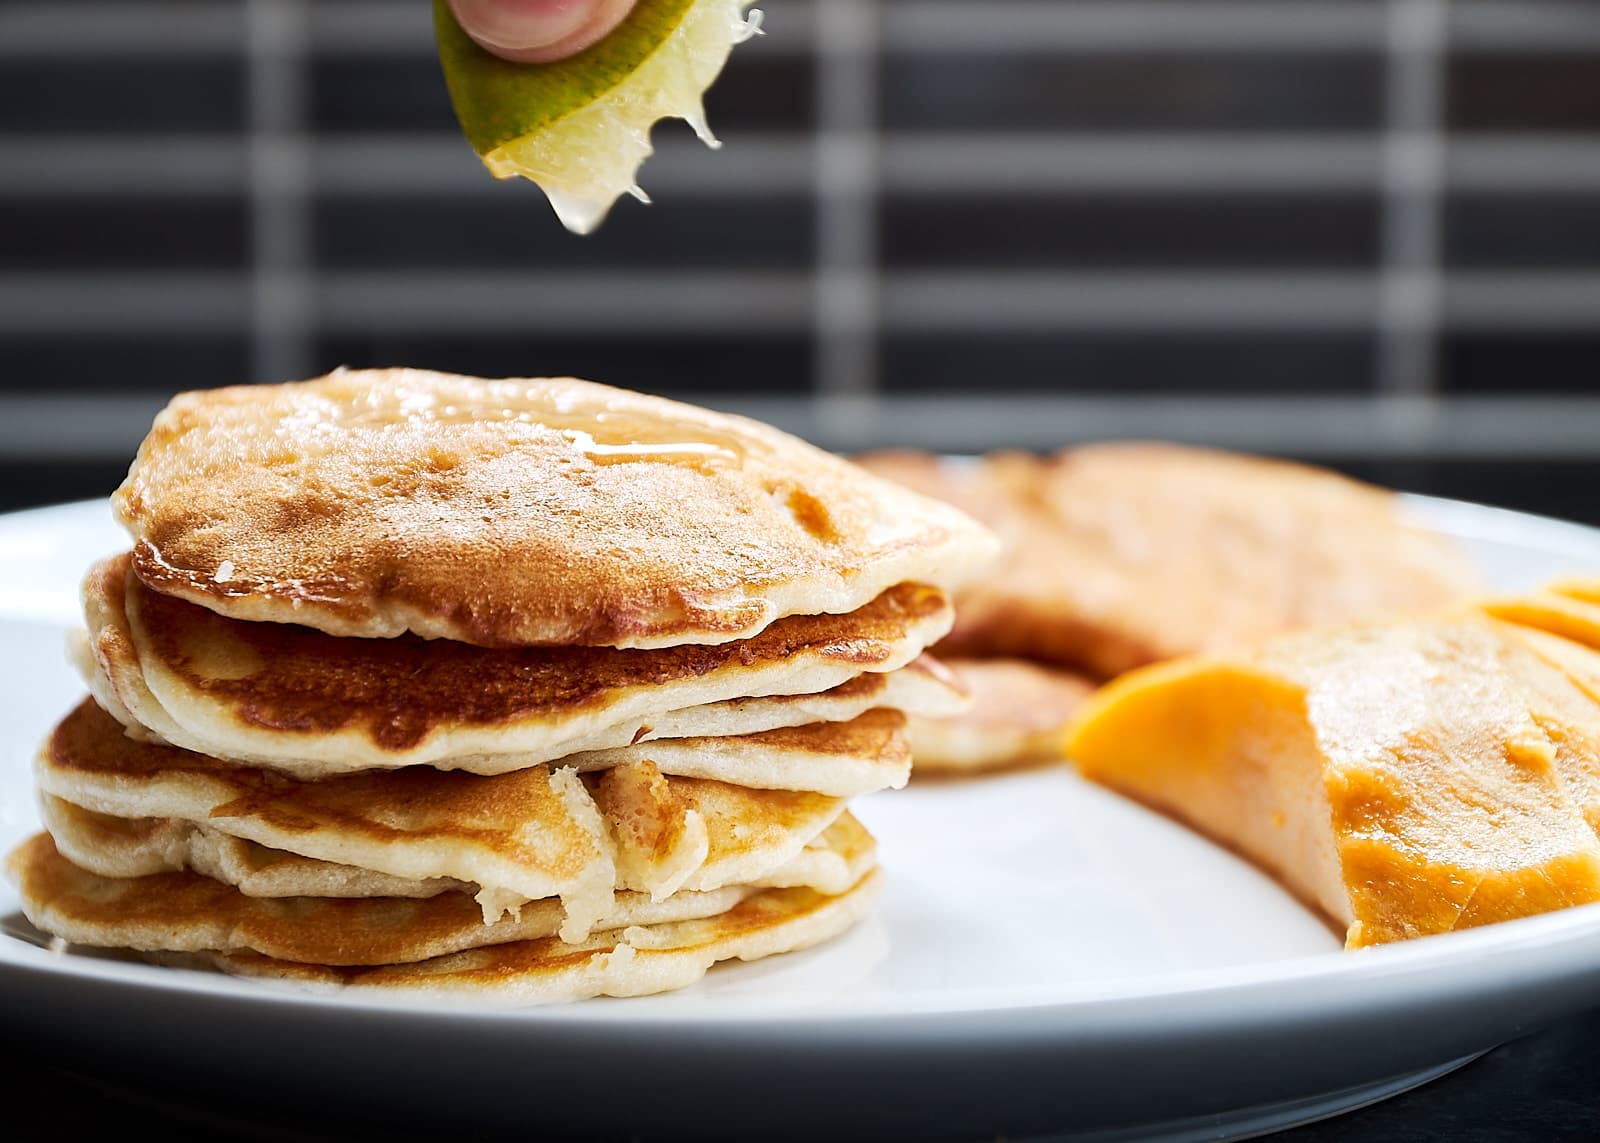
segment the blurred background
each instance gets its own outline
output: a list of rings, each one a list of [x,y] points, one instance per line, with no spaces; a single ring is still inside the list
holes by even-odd
[[[725,149],[709,153],[680,122],[662,124],[641,179],[656,205],[624,201],[594,237],[566,234],[532,185],[495,183],[460,139],[435,60],[428,0],[0,0],[0,507],[107,494],[163,400],[182,388],[310,376],[337,366],[417,365],[489,375],[575,374],[754,414],[842,451],[890,444],[965,451],[1126,437],[1178,439],[1308,459],[1396,486],[1600,521],[1600,1],[1535,0],[769,0],[765,37],[738,50],[707,106]]]

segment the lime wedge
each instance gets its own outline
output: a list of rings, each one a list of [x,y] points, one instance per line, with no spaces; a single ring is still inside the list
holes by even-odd
[[[542,188],[565,227],[579,234],[593,231],[623,192],[649,202],[635,180],[639,167],[651,152],[650,129],[659,118],[684,118],[708,146],[719,147],[705,120],[702,97],[722,69],[734,45],[760,31],[760,11],[743,12],[752,0],[641,0],[612,34],[571,58],[544,64],[514,63],[500,59],[474,43],[459,26],[446,0],[434,0],[435,25],[441,62],[454,109],[469,142],[496,178],[526,177]]]

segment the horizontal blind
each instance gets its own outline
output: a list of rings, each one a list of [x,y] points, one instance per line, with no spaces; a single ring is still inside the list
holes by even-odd
[[[1100,436],[1163,436],[1319,458],[1402,478],[1413,461],[1494,472],[1595,462],[1600,429],[1600,4],[1561,0],[777,0],[766,5],[767,35],[737,50],[707,109],[726,147],[709,153],[679,124],[663,124],[641,178],[656,204],[625,203],[588,239],[563,233],[534,187],[491,180],[460,140],[434,59],[429,5],[418,0],[11,0],[0,7],[0,348],[0,465],[123,463],[158,404],[178,388],[309,375],[339,365],[415,364],[487,374],[574,373],[755,413],[835,446],[1044,447]]]

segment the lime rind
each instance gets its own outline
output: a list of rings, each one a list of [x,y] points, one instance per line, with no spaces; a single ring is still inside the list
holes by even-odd
[[[556,121],[605,94],[628,78],[679,25],[696,0],[638,0],[622,21],[605,39],[571,56],[537,65],[505,60],[473,41],[455,18],[450,0],[434,0],[434,22],[440,57],[452,101],[469,142],[480,155]]]
[[[498,178],[526,177],[541,187],[563,225],[580,235],[594,230],[624,192],[649,201],[635,181],[640,166],[652,152],[651,129],[660,118],[683,118],[709,147],[719,146],[706,121],[702,96],[722,70],[734,45],[760,31],[760,11],[744,12],[751,0],[694,0],[685,7],[663,0],[641,0],[633,15],[609,37],[572,59],[549,65],[508,65],[469,45],[493,63],[467,54],[456,37],[465,38],[445,9],[440,28],[441,55],[463,126],[488,169]],[[477,91],[467,92],[462,85],[470,78],[480,82]]]

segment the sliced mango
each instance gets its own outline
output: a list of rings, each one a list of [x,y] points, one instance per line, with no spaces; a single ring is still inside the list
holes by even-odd
[[[1600,602],[1588,601],[1581,597],[1550,591],[1513,598],[1488,600],[1479,605],[1489,615],[1515,624],[1547,632],[1591,649],[1600,649]]]
[[[1350,627],[1280,639],[1257,651],[1176,661],[1125,675],[1096,695],[1068,733],[1068,749],[1085,775],[1171,814],[1259,863],[1343,928],[1350,948],[1445,932],[1600,899],[1600,702],[1574,677],[1581,669],[1600,680],[1600,654],[1577,643],[1528,630],[1472,609],[1428,617]]]

